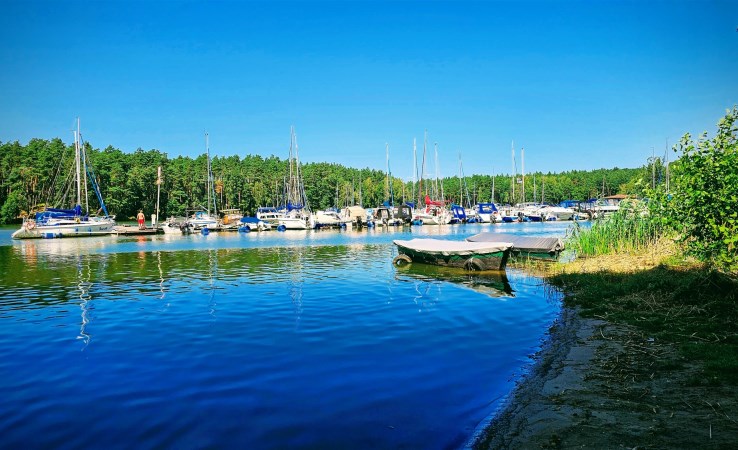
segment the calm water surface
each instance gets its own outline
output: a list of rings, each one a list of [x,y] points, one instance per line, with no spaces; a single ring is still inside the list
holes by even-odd
[[[509,224],[424,227],[402,230],[284,232],[119,238],[114,236],[53,240],[11,241],[9,228],[0,229],[0,445],[5,448],[162,447],[189,448],[218,447],[243,448],[448,448],[464,444],[480,421],[492,413],[511,388],[558,312],[560,295],[535,278],[511,269],[503,276],[482,276],[415,266],[399,270],[390,263],[397,252],[391,240],[435,236],[459,240],[481,231],[563,236],[568,224]]]

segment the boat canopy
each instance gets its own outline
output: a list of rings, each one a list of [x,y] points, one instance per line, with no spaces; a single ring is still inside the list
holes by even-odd
[[[76,205],[74,209],[47,208],[43,211],[35,213],[35,220],[38,222],[43,222],[47,220],[52,218],[59,219],[73,219],[82,216],[82,209],[81,205]]]
[[[477,211],[482,214],[491,214],[498,211],[497,206],[493,203],[480,203],[479,202]]]
[[[465,220],[467,218],[465,210],[462,206],[455,204],[451,206],[452,214],[453,212],[453,217],[457,218],[461,220]]]
[[[257,224],[263,221],[255,217],[245,216],[246,217],[242,217],[240,220],[241,223],[246,223]]]
[[[288,202],[287,205],[287,211],[300,210],[304,208],[303,204],[295,203]]]

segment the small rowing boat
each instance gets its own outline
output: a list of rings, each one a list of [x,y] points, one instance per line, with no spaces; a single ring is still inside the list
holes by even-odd
[[[407,264],[415,262],[442,266],[463,268],[470,271],[497,270],[504,270],[513,244],[509,242],[474,242],[433,239],[413,239],[411,240],[395,240],[394,244],[398,247],[398,256],[394,258],[393,264],[398,265]]]

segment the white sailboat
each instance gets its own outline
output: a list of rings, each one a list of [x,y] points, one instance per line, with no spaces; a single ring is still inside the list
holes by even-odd
[[[205,131],[207,164],[207,210],[195,211],[188,221],[189,226],[196,230],[199,230],[204,228],[213,229],[218,227],[218,214],[213,180],[210,155],[209,154],[209,135]]]
[[[38,238],[49,238],[72,237],[102,235],[110,234],[115,226],[115,218],[109,214],[105,205],[92,167],[87,158],[87,153],[82,141],[80,130],[80,122],[78,117],[77,122],[77,128],[74,132],[75,154],[75,170],[76,200],[73,209],[45,208],[35,213],[34,217],[29,216],[24,219],[22,227],[11,235],[15,239]],[[105,215],[90,215],[88,197],[88,180],[91,185],[100,205],[99,211]]]
[[[442,184],[439,192],[438,176],[438,158],[437,145],[435,146],[436,176],[433,192],[435,197],[440,194],[441,200],[432,200],[427,192],[424,199],[425,208],[420,210],[421,199],[423,199],[422,194],[422,183],[425,173],[425,160],[427,145],[427,131],[424,138],[423,159],[419,189],[419,207],[414,211],[413,222],[422,222],[423,225],[444,225],[448,224],[451,218],[443,198]]]
[[[283,217],[279,218],[279,226],[283,226],[285,229],[300,230],[304,230],[314,228],[314,220],[311,216],[310,211],[305,194],[301,176],[298,149],[296,135],[293,126],[291,129],[291,138],[289,158],[289,177],[286,188],[286,211]]]

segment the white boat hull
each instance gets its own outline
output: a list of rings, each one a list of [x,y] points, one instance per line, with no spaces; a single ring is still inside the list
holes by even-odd
[[[31,226],[26,225],[12,234],[12,239],[45,238],[79,237],[111,234],[115,225],[115,221],[106,219],[105,220],[85,221],[61,221],[55,224]]]
[[[309,229],[309,225],[308,221],[304,218],[279,218],[279,225],[283,226],[287,229],[292,230],[305,230]]]

